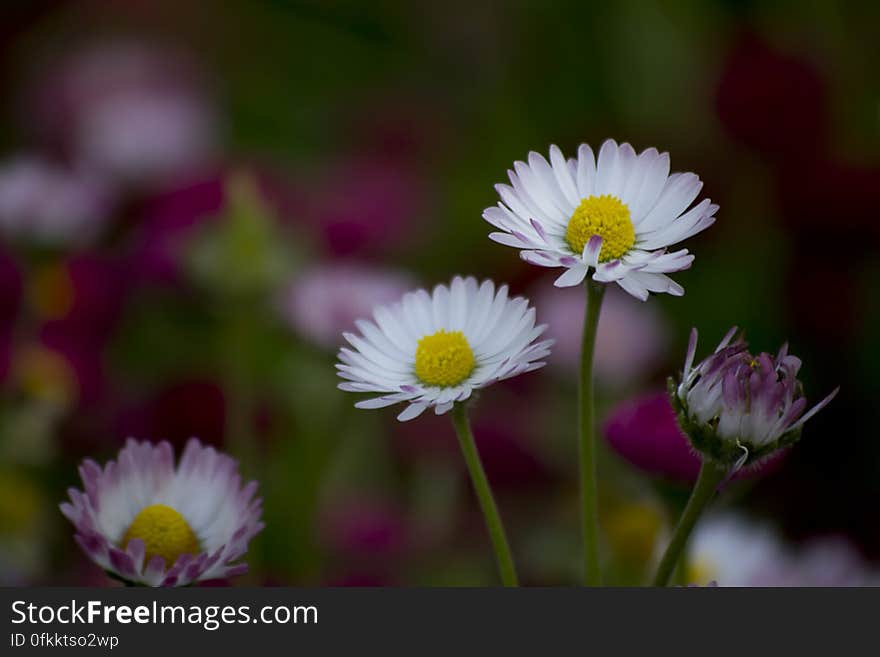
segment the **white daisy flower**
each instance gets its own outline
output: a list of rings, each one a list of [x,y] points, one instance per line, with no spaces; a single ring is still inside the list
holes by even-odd
[[[552,340],[537,341],[547,327],[536,323],[536,312],[524,297],[508,298],[508,286],[498,288],[489,280],[479,284],[475,278],[455,277],[450,286],[438,285],[431,295],[424,289],[408,293],[396,304],[376,307],[373,312],[374,321],[358,320],[356,326],[361,335],[345,333],[344,337],[354,349],[343,347],[339,353],[338,375],[347,380],[338,387],[349,392],[378,393],[382,395],[354,404],[359,408],[379,408],[402,402],[410,404],[397,418],[401,421],[413,419],[432,406],[438,416],[449,411],[455,403],[468,399],[474,390],[543,366],[541,359],[548,355]]]
[[[60,504],[61,511],[76,526],[75,538],[87,555],[103,569],[125,581],[150,586],[183,586],[199,580],[226,578],[246,572],[246,563],[234,563],[246,553],[249,541],[261,530],[261,499],[255,496],[257,485],[254,481],[242,487],[236,461],[193,439],[189,441],[176,468],[171,445],[165,441],[155,445],[130,439],[120,452],[117,461],[110,461],[102,468],[91,460],[84,461],[79,471],[86,491],[69,488],[70,503]]]
[[[728,512],[709,516],[697,525],[687,550],[686,571],[688,584],[706,585],[713,581],[722,586],[733,587],[765,585],[773,572],[780,571],[789,558],[780,537],[770,526],[756,522],[745,516]]]
[[[650,292],[683,295],[683,288],[665,274],[689,268],[694,258],[686,249],[668,252],[667,248],[679,243],[713,224],[718,206],[705,199],[689,209],[703,185],[694,173],[669,173],[669,155],[650,148],[638,155],[630,144],[608,140],[602,145],[597,160],[588,144],[580,145],[577,159],[566,159],[556,145],[550,147],[550,162],[536,152],[529,153],[528,163],[517,161],[508,173],[511,185],[495,185],[503,202],[484,211],[483,218],[502,232],[491,232],[490,239],[521,250],[521,258],[535,265],[567,268],[554,284],[560,288],[582,283],[590,268],[594,270],[592,280],[602,283],[616,283],[633,296],[645,301]]]

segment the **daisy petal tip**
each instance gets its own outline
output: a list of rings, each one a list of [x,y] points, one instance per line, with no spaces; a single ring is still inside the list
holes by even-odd
[[[584,266],[575,266],[568,269],[554,281],[554,286],[559,288],[572,287],[581,283],[586,276],[588,267]]]

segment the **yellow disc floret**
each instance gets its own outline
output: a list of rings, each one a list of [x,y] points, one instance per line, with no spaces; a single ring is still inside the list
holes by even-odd
[[[475,366],[475,361],[473,353],[464,335],[461,331],[448,332],[443,329],[435,333],[421,338],[418,343],[415,356],[415,372],[417,376],[423,383],[433,386],[448,387],[457,385],[466,379],[472,372]]]
[[[598,235],[603,239],[599,257],[599,262],[605,262],[616,259],[628,252],[635,242],[635,233],[628,206],[612,195],[600,195],[583,199],[570,218],[565,235],[565,240],[574,253],[580,255],[589,239],[594,235]]]
[[[165,558],[166,567],[170,567],[181,554],[199,554],[200,544],[194,532],[180,513],[171,507],[161,504],[155,504],[145,508],[139,512],[121,541],[124,548],[130,540],[137,538],[144,540],[146,553],[145,562],[149,561],[154,555]]]

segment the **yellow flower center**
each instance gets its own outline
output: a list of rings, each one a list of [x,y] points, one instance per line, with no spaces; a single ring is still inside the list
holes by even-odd
[[[717,578],[717,571],[713,564],[707,560],[703,559],[697,559],[695,560],[690,560],[686,563],[685,574],[686,580],[688,584],[695,584],[703,586]]]
[[[127,546],[128,542],[137,537],[145,542],[145,564],[155,555],[165,558],[166,567],[170,567],[183,554],[197,555],[200,551],[200,544],[194,532],[181,514],[171,507],[161,504],[155,504],[145,508],[139,512],[121,541],[121,546]]]
[[[73,304],[75,295],[73,284],[67,271],[63,266],[56,265],[37,268],[29,283],[27,292],[30,304],[40,318],[49,319],[57,319],[66,316]]]
[[[475,361],[473,353],[465,337],[461,331],[448,332],[442,329],[436,333],[423,337],[418,343],[415,358],[415,373],[422,382],[428,385],[444,387],[454,386],[460,383],[468,377],[474,369]]]
[[[0,474],[0,540],[8,536],[16,538],[36,528],[39,524],[43,507],[43,502],[40,489],[33,481],[11,470],[1,469]]]
[[[15,368],[16,380],[23,391],[30,396],[59,407],[67,407],[75,402],[79,393],[79,385],[76,375],[67,360],[56,352],[38,345],[27,345],[16,355]]]
[[[574,253],[580,255],[589,239],[594,235],[598,235],[603,239],[599,257],[599,262],[604,262],[618,258],[625,254],[635,243],[635,233],[628,206],[612,195],[600,195],[583,199],[570,218],[565,235],[565,240]]]
[[[663,518],[660,512],[651,505],[643,503],[627,504],[615,510],[608,519],[605,529],[609,542],[614,549],[614,554],[619,555],[626,561],[641,564],[648,562],[653,554],[656,542],[663,525]]]

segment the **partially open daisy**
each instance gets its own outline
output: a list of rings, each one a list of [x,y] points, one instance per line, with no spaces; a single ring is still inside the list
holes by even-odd
[[[503,202],[484,211],[483,218],[502,232],[491,232],[490,238],[502,244],[520,249],[522,258],[535,265],[567,268],[554,284],[560,287],[577,285],[594,269],[592,279],[600,283],[616,283],[633,296],[645,301],[650,292],[683,295],[683,288],[665,274],[689,268],[694,258],[686,249],[668,252],[668,248],[702,231],[713,223],[718,206],[705,199],[689,209],[703,185],[694,173],[669,173],[669,156],[651,147],[638,155],[630,144],[606,140],[602,146],[597,160],[588,144],[580,145],[576,159],[566,159],[556,145],[550,147],[550,162],[536,152],[529,153],[528,163],[517,161],[508,173],[511,184],[495,186]]]
[[[738,330],[735,326],[725,335],[713,354],[694,366],[697,338],[696,329],[692,330],[681,380],[669,379],[671,402],[683,431],[702,460],[699,475],[655,576],[655,585],[664,586],[680,561],[680,555],[699,516],[711,500],[720,484],[743,466],[760,462],[799,440],[804,423],[829,403],[837,393],[837,388],[807,412],[803,388],[797,377],[802,360],[788,353],[788,345],[783,345],[775,357],[765,352],[753,356],[741,336],[734,340]]]
[[[397,418],[402,421],[413,419],[432,406],[438,415],[448,412],[455,403],[467,400],[474,390],[543,366],[541,359],[549,354],[550,340],[537,341],[547,327],[536,323],[536,312],[523,297],[509,298],[507,285],[498,288],[489,280],[479,284],[475,278],[455,277],[450,286],[437,285],[431,294],[423,289],[405,294],[401,301],[388,306],[379,306],[373,310],[374,321],[358,320],[355,324],[361,335],[345,333],[344,337],[353,348],[342,348],[339,353],[338,375],[347,380],[338,387],[349,392],[382,393],[377,397],[355,403],[358,408],[373,409],[404,402],[410,403]]]
[[[245,554],[249,542],[262,528],[260,498],[254,496],[258,485],[253,481],[242,488],[236,460],[192,439],[187,443],[179,464],[175,467],[172,447],[166,441],[155,445],[130,439],[114,461],[110,461],[102,468],[92,460],[85,460],[79,470],[86,492],[69,488],[70,503],[61,503],[60,509],[76,528],[76,540],[90,558],[109,573],[127,582],[152,586],[183,586],[196,581],[231,577],[246,572],[246,563],[233,563]]]
[[[775,356],[765,352],[752,355],[742,335],[736,338],[738,329],[734,326],[724,337],[712,354],[695,365],[694,361],[697,343],[697,329],[692,329],[681,381],[670,380],[671,400],[681,426],[695,448],[704,458],[713,460],[722,465],[738,467],[759,461],[799,440],[803,425],[830,402],[838,392],[838,387],[808,411],[802,383],[797,378],[802,360],[788,352],[787,342]]]

